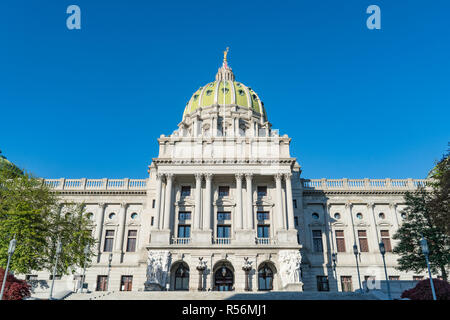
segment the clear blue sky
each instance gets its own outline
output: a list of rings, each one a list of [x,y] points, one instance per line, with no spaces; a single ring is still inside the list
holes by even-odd
[[[157,136],[171,134],[181,120],[185,104],[197,88],[213,80],[226,46],[230,46],[229,62],[238,80],[253,88],[264,102],[273,127],[292,137],[291,152],[303,168],[303,176],[310,178],[407,178],[422,178],[446,150],[450,135],[450,50],[449,1],[243,1],[100,1],[90,0],[30,1],[17,0],[0,2],[0,148],[9,160],[39,176],[47,178],[124,178],[145,178],[150,160],[158,154]],[[67,30],[66,25],[66,7],[75,3],[81,7],[81,30]],[[373,3],[381,7],[381,30],[367,30],[365,9]]]

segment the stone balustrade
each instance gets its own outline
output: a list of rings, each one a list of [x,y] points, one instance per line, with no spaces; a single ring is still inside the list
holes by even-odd
[[[122,179],[109,179],[105,178],[101,179],[88,179],[84,178],[78,179],[68,179],[63,178],[59,179],[45,179],[44,182],[47,185],[56,190],[145,190],[147,186],[148,179],[130,179],[126,178]]]
[[[302,185],[304,190],[414,190],[421,185],[425,187],[429,185],[429,181],[426,179],[375,179],[345,179],[302,179]]]

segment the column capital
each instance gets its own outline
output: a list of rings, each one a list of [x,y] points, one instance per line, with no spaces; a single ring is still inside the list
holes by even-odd
[[[345,205],[346,208],[350,208],[351,209],[353,205],[349,200]]]
[[[204,176],[205,176],[205,180],[212,180],[213,174],[211,173],[205,173]]]
[[[250,181],[253,177],[253,173],[245,173],[245,176],[248,181],[250,178]]]
[[[283,175],[286,180],[291,178],[292,174],[291,172],[287,173],[284,173]]]
[[[243,173],[236,173],[235,176],[236,180],[241,180],[244,175]]]
[[[156,178],[161,180],[162,179],[164,178],[164,174],[162,173],[156,173]]]
[[[371,209],[374,208],[375,205],[374,202],[369,202],[366,204],[367,208]]]
[[[390,204],[389,202],[389,206],[392,210],[392,208],[396,208],[398,204],[393,202],[391,202]]]
[[[104,209],[105,208],[107,204],[105,202],[101,202],[99,203],[98,204],[99,208]]]
[[[195,173],[194,175],[196,180],[202,180],[204,174],[202,173]]]
[[[278,180],[282,180],[283,174],[281,173],[278,173],[274,174],[274,177],[276,181]]]
[[[127,208],[129,204],[130,203],[125,202],[121,202],[120,205],[122,208]]]

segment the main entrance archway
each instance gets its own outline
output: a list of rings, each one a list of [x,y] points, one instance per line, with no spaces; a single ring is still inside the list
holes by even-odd
[[[222,264],[218,264],[214,273],[214,290],[219,291],[230,291],[234,290],[234,273],[232,267],[229,263],[220,263]]]

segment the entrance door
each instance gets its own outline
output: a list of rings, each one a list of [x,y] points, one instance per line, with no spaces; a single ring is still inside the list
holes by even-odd
[[[107,287],[108,277],[104,275],[99,275],[97,278],[97,284],[96,291],[106,291],[107,289]]]
[[[133,277],[131,276],[122,276],[121,279],[121,286],[120,291],[131,291],[132,289],[132,281]]]
[[[233,273],[230,269],[224,266],[218,269],[215,273],[215,286],[216,290],[221,291],[232,291],[233,289],[234,278]]]

